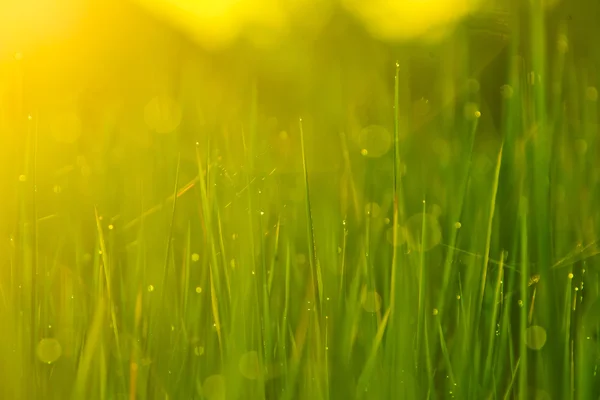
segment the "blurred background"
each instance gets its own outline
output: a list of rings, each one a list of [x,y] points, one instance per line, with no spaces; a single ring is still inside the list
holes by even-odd
[[[410,143],[430,142],[426,147],[434,152],[436,142],[426,135],[443,109],[449,110],[461,94],[477,83],[482,107],[492,117],[483,122],[484,134],[493,136],[498,127],[500,88],[506,81],[509,42],[515,13],[525,13],[523,2],[476,1],[472,0],[375,2],[343,1],[233,1],[144,0],[119,2],[27,0],[3,1],[0,16],[0,93],[2,116],[2,193],[15,193],[15,178],[22,174],[28,130],[36,129],[43,152],[39,152],[40,181],[54,187],[52,176],[85,161],[90,174],[103,174],[109,159],[115,165],[128,155],[143,154],[174,131],[169,140],[184,153],[195,141],[205,142],[204,136],[213,134],[217,142],[227,135],[237,135],[242,122],[248,122],[251,96],[257,96],[260,137],[257,144],[285,159],[289,148],[281,144],[280,133],[296,130],[298,116],[304,116],[309,126],[308,145],[320,147],[321,151],[309,151],[311,170],[336,171],[341,163],[339,132],[345,130],[355,145],[361,128],[375,123],[391,130],[394,64],[401,59],[410,88],[400,117],[413,122],[400,133]],[[548,20],[549,51],[554,51],[559,24],[568,26],[570,40],[578,44],[573,55],[574,62],[593,65],[599,54],[590,37],[599,7],[589,1],[544,1]],[[3,207],[3,219],[9,220],[15,208]],[[283,163],[278,171],[299,167],[296,162]],[[166,119],[158,130],[148,118]],[[312,131],[318,131],[318,146],[312,142]],[[235,149],[228,150],[232,160],[236,159]],[[520,45],[525,53],[528,45],[524,39]],[[527,18],[519,18],[519,24],[527,25]]]
[[[312,217],[313,245],[319,249],[326,284],[339,281],[339,253],[348,246],[350,271],[360,270],[362,263],[378,266],[365,282],[380,293],[378,315],[390,304],[389,276],[394,240],[392,230],[397,179],[402,180],[401,224],[403,252],[407,259],[426,250],[433,269],[424,296],[429,311],[438,296],[456,298],[459,269],[443,274],[444,257],[455,257],[461,268],[476,262],[484,247],[491,182],[500,180],[490,255],[497,264],[505,249],[516,249],[523,195],[553,204],[536,215],[536,201],[530,200],[534,223],[552,219],[553,242],[546,258],[534,238],[529,243],[533,274],[548,274],[548,261],[555,263],[581,243],[595,243],[600,216],[597,209],[599,166],[596,160],[597,102],[600,2],[585,0],[372,0],[106,0],[3,0],[0,6],[0,276],[5,323],[19,328],[3,334],[0,367],[22,378],[21,371],[36,370],[39,393],[50,387],[59,399],[72,392],[71,376],[82,368],[77,357],[104,288],[98,281],[100,265],[111,264],[118,326],[132,338],[138,333],[132,326],[138,299],[157,289],[167,301],[143,303],[157,320],[171,321],[181,270],[195,246],[204,269],[196,271],[202,303],[202,328],[189,316],[183,336],[211,332],[211,279],[206,274],[210,260],[203,217],[210,213],[220,224],[212,232],[232,259],[218,259],[222,271],[250,271],[261,257],[280,257],[273,234],[285,225],[295,267],[310,264],[305,226]],[[551,144],[552,195],[536,197],[534,143],[548,125],[557,139]],[[53,372],[31,367],[29,357],[41,337],[60,337],[65,361]],[[352,367],[332,369],[332,388],[344,394],[346,379],[365,363],[376,329],[357,336],[361,346]],[[309,290],[308,270],[298,270],[292,292],[299,304]],[[267,302],[280,312],[284,283],[280,275]],[[141,361],[163,355],[161,343],[144,337],[152,345],[140,352]],[[183,396],[176,382],[168,381],[164,363],[156,373],[162,385]],[[15,379],[6,398],[31,398]],[[109,232],[110,259],[102,259],[101,231]],[[552,365],[547,363],[542,388],[552,394]],[[216,373],[220,358],[215,349],[203,366]],[[421,222],[435,232],[427,246],[420,238]],[[173,268],[168,277],[178,284],[160,283],[165,263]],[[450,236],[458,235],[452,244],[465,252],[447,256]],[[234,300],[220,310],[234,321]],[[499,179],[496,170],[499,154],[507,157]],[[302,321],[301,305],[290,318],[294,326]],[[416,277],[407,272],[403,282],[414,290]],[[70,295],[82,300],[74,309],[65,306]],[[541,320],[550,332],[551,306]],[[370,260],[364,261],[364,243],[372,243]],[[211,336],[203,347],[217,349],[217,339]],[[207,181],[208,195],[199,190],[202,175]],[[407,313],[411,334],[418,323]],[[444,319],[452,332],[455,314]],[[374,202],[378,217],[370,220]],[[510,251],[512,266],[520,260]],[[562,347],[554,353],[564,362]],[[547,285],[544,297],[556,286]]]
[[[399,61],[405,90],[401,94],[399,114],[402,157],[415,184],[415,198],[420,198],[429,190],[437,190],[436,202],[444,202],[439,168],[445,169],[459,154],[454,122],[469,101],[487,117],[478,122],[479,174],[491,173],[498,142],[503,98],[501,91],[508,78],[509,62],[516,62],[524,75],[533,70],[530,37],[514,33],[530,29],[528,2],[458,0],[444,1],[310,1],[182,0],[92,1],[4,0],[0,14],[0,95],[2,134],[2,223],[5,236],[15,229],[19,178],[30,167],[32,139],[35,135],[39,191],[50,192],[71,174],[85,175],[71,200],[85,203],[104,190],[128,190],[140,167],[148,176],[173,173],[174,161],[148,156],[159,149],[168,148],[186,162],[195,165],[194,146],[211,140],[225,168],[239,168],[242,151],[241,133],[253,123],[257,133],[248,145],[256,155],[253,169],[280,174],[301,172],[298,147],[298,118],[304,118],[308,164],[311,172],[328,173],[338,181],[344,168],[344,153],[339,134],[347,136],[349,155],[359,161],[366,142],[376,142],[369,157],[374,168],[383,171],[390,166],[394,115],[393,111],[395,66]],[[594,44],[595,20],[600,8],[595,2],[543,0],[545,52],[551,61],[568,49],[570,66],[586,75],[584,86],[595,85],[600,52]],[[384,128],[378,132],[364,134],[363,129],[373,125]],[[126,182],[116,185],[114,171]],[[123,198],[124,193],[103,199]],[[548,75],[557,74],[549,64]],[[364,175],[363,166],[354,172]]]

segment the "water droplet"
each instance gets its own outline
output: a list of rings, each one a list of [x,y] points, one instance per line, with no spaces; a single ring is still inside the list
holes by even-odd
[[[257,351],[249,351],[241,356],[238,365],[240,372],[246,379],[255,380],[260,376],[261,371],[259,359]]]
[[[154,287],[151,283],[147,288],[148,292],[152,292],[154,291]]]
[[[195,290],[198,294],[202,293],[202,288],[198,286],[198,288],[197,286]]]
[[[535,350],[540,350],[545,344],[547,339],[547,335],[545,329],[540,326],[533,325],[527,328],[526,333],[525,340],[526,344],[530,349]]]
[[[365,213],[369,216],[376,218],[379,216],[381,208],[380,207],[377,203],[373,202],[369,203],[367,203],[365,207]]]
[[[108,229],[111,230],[115,229],[114,228],[114,225],[110,224],[109,226],[108,224]]]
[[[579,156],[583,156],[587,152],[588,146],[587,142],[585,140],[581,139],[577,139],[575,142],[574,147],[576,152]]]
[[[539,389],[535,389],[533,399],[536,400],[551,400],[552,398],[548,393],[543,390]]]
[[[57,339],[51,338],[44,338],[38,343],[36,351],[37,356],[40,361],[47,364],[51,364],[59,359],[62,353],[62,347]]]
[[[513,97],[514,91],[511,85],[506,84],[502,86],[501,85],[500,92],[501,96],[505,99],[509,99]]]
[[[225,400],[226,396],[226,389],[225,380],[222,375],[211,375],[205,379],[204,383],[202,386],[202,394],[209,400]]]
[[[169,133],[175,130],[181,123],[182,113],[180,106],[175,100],[168,96],[157,96],[151,99],[144,109],[144,119],[147,125],[158,133]]]
[[[382,305],[382,300],[380,294],[375,291],[368,291],[364,287],[361,298],[361,302],[364,310],[371,313],[374,313],[380,310]]]
[[[460,229],[462,226],[463,225],[459,222],[455,222],[454,226],[456,230],[457,229]]]
[[[395,247],[403,245],[406,241],[406,239],[407,233],[405,228],[397,224],[396,229],[396,239],[394,242],[394,228],[392,227],[388,228],[386,232],[386,240]]]
[[[466,119],[471,120],[475,119],[480,117],[481,113],[479,112],[479,108],[477,104],[473,103],[467,103],[464,107],[464,115]]]
[[[413,111],[416,117],[423,117],[427,115],[429,113],[430,109],[430,105],[429,100],[425,99],[426,98],[421,98],[413,103]]]
[[[200,257],[199,254],[195,253],[193,253],[191,257],[191,259],[194,263],[195,262],[199,261]]]
[[[467,85],[466,83],[467,89],[468,91],[474,94],[480,91],[480,83],[475,79],[472,78],[467,80]]]
[[[21,182],[26,182],[27,180],[27,176],[23,174],[19,176],[18,180]]]
[[[558,52],[563,54],[566,53],[568,50],[569,45],[568,42],[568,38],[564,35],[560,34],[557,41],[557,50],[560,51]]]
[[[438,245],[442,240],[441,228],[437,219],[433,215],[429,214],[418,213],[414,215],[407,220],[406,226],[407,242],[410,249],[416,251],[427,251]],[[423,236],[423,226],[426,228]]]
[[[433,315],[436,316],[437,316],[439,312],[437,308],[434,308],[432,312]]]
[[[300,253],[296,255],[296,260],[297,264],[302,265],[306,263],[306,255],[301,253]]]
[[[587,100],[595,102],[598,98],[598,91],[595,87],[591,86],[586,89],[586,96]]]
[[[568,275],[568,279],[573,279],[574,276],[573,273],[569,273]]]
[[[362,129],[359,134],[358,143],[362,155],[374,158],[380,157],[387,153],[392,144],[392,137],[388,130],[382,126],[378,125],[371,125]]]

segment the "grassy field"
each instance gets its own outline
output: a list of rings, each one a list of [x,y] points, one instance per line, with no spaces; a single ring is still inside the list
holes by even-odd
[[[448,35],[432,43],[414,40],[391,43],[373,39],[358,22],[336,11],[318,34],[307,38],[301,30],[275,50],[258,50],[241,42],[226,50],[204,51],[179,32],[131,7],[100,11],[68,37],[27,52],[12,51],[0,63],[0,397],[4,399],[536,399],[600,399],[600,259],[596,233],[600,227],[598,84],[595,16],[600,6],[581,0],[547,9],[535,1],[485,7],[462,21]]]

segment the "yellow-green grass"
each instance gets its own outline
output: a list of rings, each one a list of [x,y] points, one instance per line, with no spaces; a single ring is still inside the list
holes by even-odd
[[[508,399],[596,399],[600,394],[598,329],[600,321],[597,233],[600,222],[596,59],[579,60],[577,50],[587,48],[585,43],[570,42],[569,24],[552,22],[539,3],[501,13],[509,27],[506,45],[492,61],[481,48],[479,28],[465,23],[440,44],[386,45],[373,52],[378,68],[352,58],[352,47],[339,36],[340,47],[312,76],[317,92],[301,93],[301,83],[273,89],[273,81],[241,63],[249,55],[241,54],[227,90],[233,103],[220,102],[218,110],[197,90],[210,83],[211,74],[194,75],[198,55],[184,45],[188,68],[157,93],[128,93],[120,114],[99,100],[82,100],[74,115],[43,108],[46,103],[36,100],[36,89],[3,92],[0,117],[3,157],[2,245],[0,249],[0,395],[8,399]],[[9,95],[20,95],[42,108],[15,112]],[[29,75],[24,60],[11,61],[25,83]]]

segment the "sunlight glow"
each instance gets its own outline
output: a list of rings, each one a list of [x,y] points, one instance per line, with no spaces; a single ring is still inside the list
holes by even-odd
[[[342,0],[343,6],[361,20],[371,34],[382,39],[409,39],[425,35],[435,39],[445,32],[447,28],[464,16],[469,12],[474,10],[479,2],[478,0],[402,0],[398,1],[382,0],[369,1],[355,0]]]

